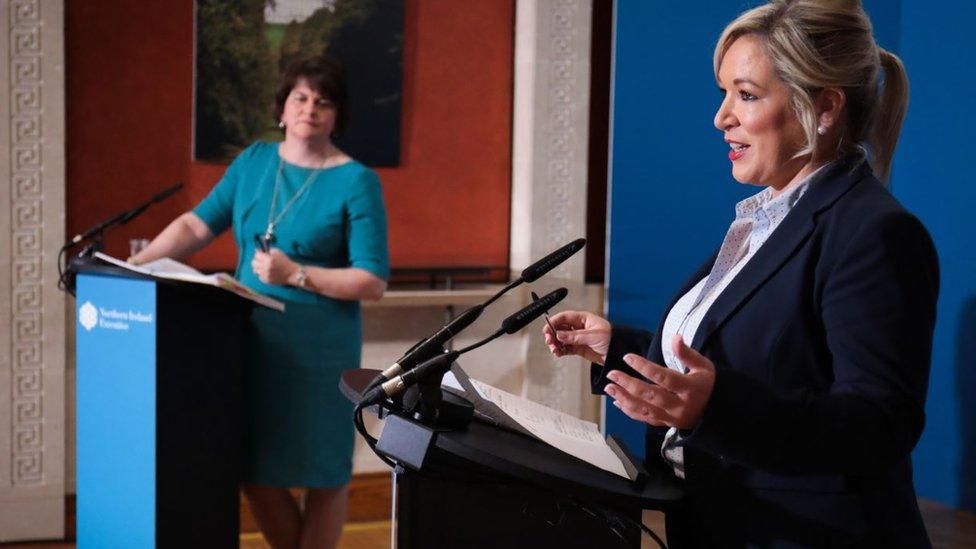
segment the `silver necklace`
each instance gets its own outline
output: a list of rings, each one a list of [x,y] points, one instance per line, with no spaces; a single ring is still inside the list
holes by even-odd
[[[275,237],[274,233],[277,225],[292,206],[302,195],[307,189],[321,170],[323,169],[327,160],[323,161],[323,165],[313,170],[296,192],[284,205],[281,212],[275,216],[274,213],[276,208],[277,198],[282,179],[283,167],[283,162],[279,154],[278,164],[268,217],[268,224],[263,238],[266,243],[274,242]]]

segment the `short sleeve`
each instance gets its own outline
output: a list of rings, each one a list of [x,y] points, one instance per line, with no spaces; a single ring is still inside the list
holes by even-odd
[[[250,159],[254,157],[258,144],[256,143],[240,153],[230,165],[220,180],[206,197],[193,209],[193,213],[203,220],[213,234],[218,235],[230,227],[233,219],[233,204],[245,171]]]
[[[379,178],[373,170],[367,170],[357,179],[356,188],[347,203],[350,230],[348,243],[350,266],[365,270],[385,280],[389,278],[389,267],[386,217]]]

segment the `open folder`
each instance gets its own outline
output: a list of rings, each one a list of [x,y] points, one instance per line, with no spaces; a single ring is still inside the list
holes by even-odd
[[[630,480],[642,482],[643,467],[616,442],[605,440],[597,425],[505,391],[471,378],[455,363],[443,379],[442,387],[453,391],[473,404],[476,419],[538,439],[566,453],[602,469]]]
[[[282,302],[259,293],[246,286],[227,273],[218,273],[206,275],[189,266],[169,258],[164,258],[138,265],[134,265],[127,262],[100,252],[95,252],[94,256],[100,260],[118,267],[142,274],[160,278],[214,286],[224,289],[266,307],[284,312],[286,306]]]

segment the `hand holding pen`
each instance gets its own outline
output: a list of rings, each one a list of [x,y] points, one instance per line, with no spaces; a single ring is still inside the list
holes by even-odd
[[[554,337],[557,331],[556,330],[552,323],[547,311],[543,312],[547,326],[551,331]],[[553,343],[557,350],[563,352],[564,350],[562,345],[557,339],[553,339]],[[530,294],[534,301],[539,301],[539,297],[533,290]],[[547,340],[548,343],[548,337]]]
[[[274,236],[266,233],[264,235],[256,234],[254,235],[254,239],[258,249],[264,253],[268,253],[271,248],[271,244],[273,244],[275,240]]]
[[[598,364],[604,364],[611,336],[611,324],[600,316],[586,311],[564,311],[553,315],[552,319],[547,319],[547,325],[542,328],[546,342],[553,354],[558,357],[576,355]]]

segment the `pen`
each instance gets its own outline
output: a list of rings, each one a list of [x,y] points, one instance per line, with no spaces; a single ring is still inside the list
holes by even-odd
[[[544,317],[547,324],[552,331],[554,343],[557,349],[561,351],[563,350],[562,344],[556,338],[556,330],[552,323],[548,314],[548,311],[544,311]],[[540,299],[538,295],[533,291],[530,293],[534,301],[538,301]]]
[[[261,236],[255,233],[254,238],[257,245],[260,250],[265,253],[268,253],[270,249],[270,239]]]

